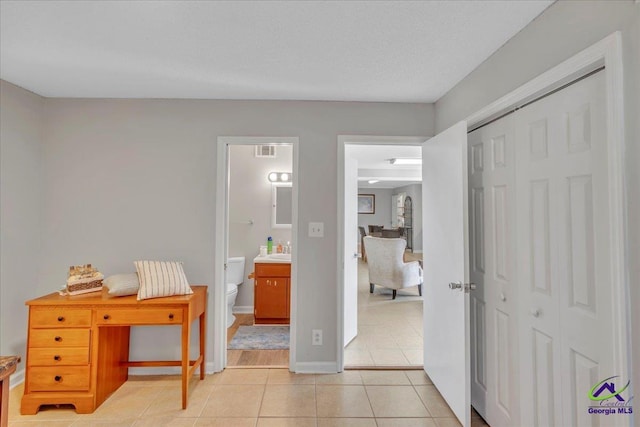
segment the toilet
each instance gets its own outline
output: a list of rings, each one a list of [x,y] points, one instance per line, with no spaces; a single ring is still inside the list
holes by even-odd
[[[242,284],[243,280],[245,265],[245,257],[230,257],[227,262],[226,277],[227,285],[226,283],[227,301],[227,314],[226,325],[228,329],[235,321],[235,317],[233,314],[233,307],[234,307],[238,291],[238,286]]]

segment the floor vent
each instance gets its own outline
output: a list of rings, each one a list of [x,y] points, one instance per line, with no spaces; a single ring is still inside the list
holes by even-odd
[[[271,158],[275,158],[276,156],[276,147],[273,145],[257,145],[255,148],[255,157]]]

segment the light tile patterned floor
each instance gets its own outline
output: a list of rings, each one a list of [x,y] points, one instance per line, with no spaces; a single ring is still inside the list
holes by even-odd
[[[348,344],[345,350],[345,367],[396,367],[423,366],[423,350],[422,297],[419,296],[417,287],[399,291],[395,300],[391,300],[391,290],[377,287],[372,295],[369,290],[368,269],[367,264],[359,259],[358,270],[358,336]],[[418,258],[415,254],[407,254]]]
[[[348,371],[338,374],[316,375],[292,374],[284,369],[234,369],[208,376],[203,381],[191,380],[189,404],[185,411],[180,408],[180,380],[178,376],[132,377],[92,414],[77,415],[72,407],[45,407],[34,416],[21,416],[19,412],[22,384],[16,387],[10,392],[9,426],[83,427],[100,426],[165,426],[186,427],[203,426],[240,427],[384,427],[421,426],[440,427],[460,425],[429,379],[422,371]],[[486,426],[477,415],[473,417],[473,426]]]

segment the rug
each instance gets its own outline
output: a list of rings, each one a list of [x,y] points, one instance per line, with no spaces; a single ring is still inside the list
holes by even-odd
[[[239,350],[262,350],[289,349],[289,326],[240,326],[238,330],[228,345],[228,349]]]

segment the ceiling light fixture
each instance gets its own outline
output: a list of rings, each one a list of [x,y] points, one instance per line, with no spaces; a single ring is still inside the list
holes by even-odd
[[[376,179],[373,179],[366,181],[370,184],[374,184],[379,182],[380,181]]]
[[[418,165],[422,164],[422,159],[420,158],[391,158],[393,159],[389,159],[390,164],[397,165]]]
[[[292,180],[292,174],[288,172],[270,172],[268,175],[268,180],[273,183],[280,182],[291,182]]]

